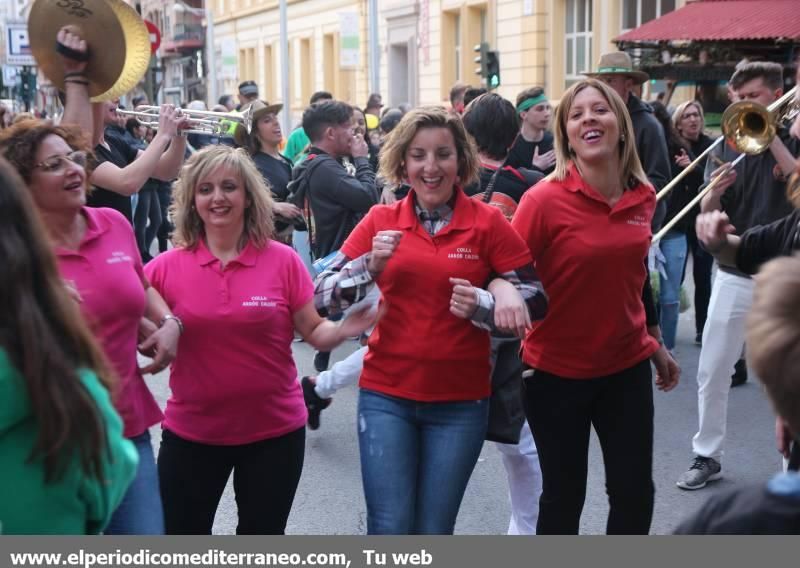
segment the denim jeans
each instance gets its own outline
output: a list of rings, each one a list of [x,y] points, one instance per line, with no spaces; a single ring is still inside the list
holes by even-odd
[[[130,439],[134,444],[139,454],[139,463],[136,475],[119,506],[114,512],[108,526],[103,533],[109,535],[164,535],[164,519],[157,472],[149,430]]]
[[[367,507],[368,534],[452,534],[464,492],[481,450],[488,421],[488,399],[452,402],[421,402],[393,397],[361,388],[358,406],[358,424],[362,477]]]
[[[157,185],[153,180],[148,180],[138,194],[139,197],[137,206],[134,212],[134,227],[137,244],[143,262],[147,262],[152,259],[149,250],[149,243],[153,241],[151,237],[149,240],[145,236],[156,234],[162,222],[162,214],[157,191]]]
[[[680,305],[680,290],[682,277],[687,254],[687,240],[684,233],[676,231],[671,231],[660,241],[660,248],[666,260],[666,279],[661,275],[660,282],[659,297],[661,330],[665,346],[669,350],[673,350],[675,346]]]

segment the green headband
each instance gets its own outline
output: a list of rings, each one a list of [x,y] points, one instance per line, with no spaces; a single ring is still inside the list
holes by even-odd
[[[630,74],[634,71],[630,68],[626,67],[599,67],[597,74]]]
[[[534,106],[548,101],[547,97],[543,94],[533,98],[526,99],[518,105],[516,109],[518,113],[529,110],[530,108]]]

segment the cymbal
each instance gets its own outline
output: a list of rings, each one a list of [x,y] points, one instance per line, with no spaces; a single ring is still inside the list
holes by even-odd
[[[135,10],[121,0],[83,0],[79,2],[65,2],[61,0],[36,0],[31,8],[28,26],[32,54],[45,76],[60,89],[64,90],[63,73],[61,57],[55,50],[57,33],[64,26],[73,26],[89,47],[89,60],[86,70],[86,75],[89,82],[89,94],[93,102],[112,100],[133,89],[147,70],[151,55],[149,33],[141,18]]]

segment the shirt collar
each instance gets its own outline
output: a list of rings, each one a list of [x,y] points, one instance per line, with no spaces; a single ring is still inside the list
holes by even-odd
[[[254,266],[256,262],[259,250],[248,240],[244,248],[236,258],[228,264],[237,264],[250,267]],[[200,238],[195,252],[198,262],[202,266],[206,266],[219,261],[211,252],[208,248],[204,238]]]
[[[460,187],[456,186],[453,197],[448,203],[453,205],[443,205],[453,212],[452,218],[449,224],[436,235],[439,235],[451,230],[471,228],[474,223],[475,212],[474,209],[475,205],[472,201],[463,191]],[[400,201],[400,210],[398,220],[398,224],[399,228],[412,228],[420,224],[418,208],[414,189],[412,188],[404,199]]]

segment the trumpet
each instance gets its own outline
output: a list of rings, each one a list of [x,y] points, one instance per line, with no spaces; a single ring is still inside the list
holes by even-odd
[[[181,132],[220,135],[228,133],[231,122],[241,124],[249,134],[252,129],[252,111],[249,107],[243,112],[232,112],[228,113],[220,112],[180,109],[182,115],[188,118],[190,128]],[[160,116],[160,107],[151,105],[139,105],[133,111],[117,110],[118,114],[139,120],[142,125],[157,129]]]
[[[729,163],[725,172],[711,180],[705,188],[701,191],[669,222],[653,237],[652,243],[656,243],[684,217],[716,186],[726,173],[735,167],[748,155],[757,155],[766,151],[776,135],[778,126],[785,121],[794,120],[800,111],[800,107],[795,99],[798,87],[797,85],[767,107],[752,101],[739,101],[729,106],[723,114],[721,127],[723,133],[706,152],[702,154],[668,185],[663,188],[659,195],[667,193],[685,174],[691,168],[714,147],[724,140],[731,146],[741,153],[733,162]]]

